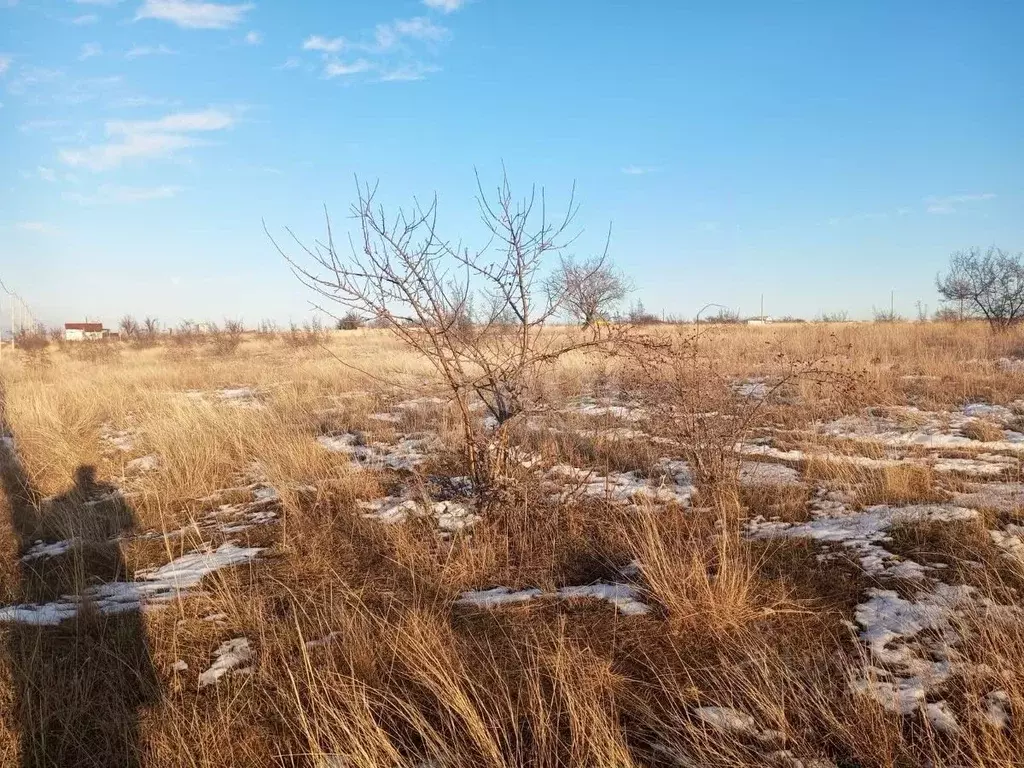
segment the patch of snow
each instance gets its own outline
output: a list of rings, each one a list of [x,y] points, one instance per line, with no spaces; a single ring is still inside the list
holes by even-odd
[[[1003,553],[1006,558],[1016,561],[1019,565],[1024,566],[1024,526],[1015,524],[1007,524],[1004,530],[990,530],[989,533],[992,541]]]
[[[315,639],[304,642],[304,646],[307,650],[327,645],[343,635],[343,633],[339,631],[332,631],[323,638]]]
[[[741,461],[739,471],[739,480],[742,485],[751,486],[776,485],[802,485],[802,477],[798,470],[784,464],[759,462]]]
[[[422,410],[444,405],[446,401],[439,397],[431,397],[425,396],[409,399],[399,403],[394,407],[404,410]]]
[[[1000,475],[1007,469],[1016,466],[1017,462],[1012,458],[995,454],[985,453],[972,458],[939,458],[931,466],[934,471],[942,473],[957,473],[983,477],[994,477]]]
[[[21,558],[24,563],[35,559],[55,557],[64,554],[77,544],[78,539],[71,539],[54,542],[50,542],[36,541],[26,552]]]
[[[512,604],[527,602],[538,598],[549,597],[566,600],[572,599],[591,598],[604,600],[612,604],[618,613],[626,615],[639,615],[649,613],[650,607],[637,599],[635,590],[631,585],[603,583],[577,586],[568,586],[560,588],[552,595],[547,595],[538,589],[532,588],[514,591],[507,587],[500,586],[485,590],[464,592],[456,602],[457,605],[491,608]]]
[[[180,660],[176,660],[171,666],[172,671],[181,672],[186,671],[190,668],[186,661]]]
[[[631,585],[622,583],[610,584],[605,583],[577,586],[568,586],[557,589],[557,596],[562,599],[585,598],[593,598],[605,600],[612,604],[617,612],[627,615],[647,614],[650,610],[650,606],[638,600],[634,589]]]
[[[996,361],[996,368],[1003,372],[1024,373],[1024,359],[1012,358],[1001,358]]]
[[[160,457],[154,454],[149,454],[129,461],[125,466],[125,473],[144,473],[154,471],[160,467],[161,463]]]
[[[450,500],[427,503],[414,499],[391,496],[358,504],[369,511],[362,516],[387,524],[396,524],[403,523],[412,518],[434,517],[440,530],[450,533],[458,532],[472,526],[481,519],[466,504]]]
[[[1003,690],[996,690],[985,695],[982,701],[983,715],[987,723],[993,727],[1000,729],[1005,729],[1009,727],[1010,723],[1011,700],[1009,694]]]
[[[751,399],[762,400],[766,398],[770,391],[769,384],[763,379],[749,379],[735,382],[730,385],[733,391],[740,397]]]
[[[541,590],[533,588],[514,591],[507,587],[498,586],[491,589],[465,592],[456,601],[456,605],[471,606],[481,608],[492,608],[505,605],[527,602],[542,595]]]
[[[719,731],[731,733],[751,734],[757,730],[755,719],[748,714],[732,708],[717,706],[703,706],[695,709],[694,714],[701,722]]]
[[[214,653],[214,661],[210,668],[199,675],[199,687],[203,688],[214,684],[227,674],[240,665],[252,659],[253,655],[248,639],[243,637],[225,641]]]
[[[973,418],[988,418],[1003,423],[1008,422],[1014,418],[1014,412],[1007,407],[999,405],[993,405],[985,403],[975,403],[966,405],[962,408],[962,412],[965,416]]]
[[[221,400],[236,400],[253,399],[257,397],[256,391],[249,387],[239,387],[235,388],[226,388],[216,391]]]
[[[134,440],[131,432],[123,430],[115,430],[112,425],[105,423],[100,427],[100,440],[119,451],[128,452],[134,449]]]
[[[345,433],[340,435],[321,435],[316,439],[320,444],[329,451],[352,454],[358,445],[358,436],[351,433]]]
[[[412,471],[426,460],[429,452],[439,447],[439,441],[436,435],[424,434],[405,436],[395,444],[378,443],[371,445],[361,445],[359,436],[351,433],[332,436],[323,435],[317,438],[319,443],[328,450],[347,454],[360,464],[369,468],[387,468],[399,470]]]
[[[627,503],[637,498],[663,503],[674,502],[684,505],[689,505],[695,490],[692,485],[658,483],[652,480],[640,477],[637,472],[613,473],[605,476],[567,465],[556,465],[548,471],[549,484],[559,486],[564,497],[570,497],[577,492],[587,496],[603,498],[613,503]],[[567,488],[564,483],[560,482],[563,478],[576,486]]]
[[[826,424],[819,425],[819,431],[824,434],[845,439],[868,441],[898,448],[915,446],[932,450],[953,449],[972,449],[978,446],[978,442],[958,433],[972,419],[962,413],[934,412],[922,411],[913,407],[887,408],[887,415],[881,416],[869,410],[862,415],[846,416]],[[988,452],[1024,453],[1024,435],[1006,430],[1003,440],[987,442],[983,444]]]
[[[911,600],[894,591],[881,589],[868,589],[868,600],[856,608],[855,619],[860,628],[859,637],[869,650],[871,664],[850,683],[854,691],[873,698],[889,710],[907,715],[920,710],[936,729],[952,730],[957,728],[956,718],[944,701],[927,702],[927,698],[956,672],[966,668],[967,662],[957,649],[961,638],[955,625],[966,609],[984,608],[989,611],[1016,612],[1016,608],[998,605],[978,595],[974,587],[963,585],[949,585],[937,581],[930,590],[921,591]]]
[[[596,417],[610,416],[628,421],[638,421],[646,418],[647,414],[645,410],[634,404],[624,404],[609,400],[596,401],[591,399],[583,399],[563,409],[562,413],[574,413],[585,416]]]
[[[933,728],[937,731],[945,733],[951,733],[956,732],[959,728],[957,719],[946,701],[939,701],[924,704],[924,712],[925,716]]]
[[[972,486],[969,492],[955,494],[955,501],[962,506],[977,508],[988,508],[1004,512],[1014,512],[1024,506],[1024,484],[1018,483],[986,483]]]
[[[914,561],[903,559],[885,549],[882,545],[890,540],[888,531],[895,524],[922,522],[948,522],[977,519],[978,514],[975,510],[949,505],[916,505],[901,507],[878,505],[859,511],[850,510],[840,503],[833,502],[814,511],[815,518],[805,523],[788,523],[757,518],[748,523],[748,534],[755,539],[782,538],[807,538],[826,543],[835,543],[854,551],[863,570],[870,575],[906,578],[921,578],[924,574],[924,567]]]
[[[211,552],[196,552],[181,556],[161,567],[137,572],[135,581],[102,583],[88,587],[79,595],[67,595],[49,603],[0,606],[0,622],[14,622],[41,625],[55,625],[75,617],[82,602],[89,603],[101,613],[112,614],[139,610],[149,604],[166,604],[182,593],[198,585],[205,576],[227,567],[243,564],[255,559],[263,549],[257,548],[244,548],[228,542]]]

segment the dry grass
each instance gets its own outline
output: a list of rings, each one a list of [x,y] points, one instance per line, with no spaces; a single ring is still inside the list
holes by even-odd
[[[871,580],[845,562],[822,563],[820,547],[805,541],[747,541],[731,523],[754,515],[806,521],[809,485],[726,488],[699,497],[705,508],[613,503],[592,495],[559,500],[535,470],[524,468],[469,534],[441,537],[426,519],[389,526],[363,517],[357,501],[381,497],[410,482],[419,494],[431,493],[431,475],[465,475],[452,414],[443,406],[401,410],[398,422],[373,418],[402,399],[437,393],[427,365],[375,330],[331,334],[330,353],[373,375],[362,376],[316,346],[250,337],[233,350],[162,346],[50,349],[46,363],[4,357],[5,416],[34,499],[65,494],[83,464],[124,490],[136,530],[179,535],[112,545],[78,501],[48,505],[31,533],[13,523],[19,503],[10,490],[0,500],[0,606],[84,591],[97,579],[161,564],[212,539],[204,521],[219,506],[245,497],[202,498],[259,477],[282,495],[279,523],[231,533],[235,543],[267,547],[260,560],[206,577],[202,590],[163,608],[114,616],[89,610],[55,628],[0,622],[0,765],[191,766],[533,766],[812,765],[815,758],[846,766],[947,765],[1012,766],[1022,753],[1022,728],[994,729],[981,715],[979,700],[996,686],[1006,692],[1014,718],[1024,714],[1024,631],[1018,617],[961,615],[968,656],[1000,678],[953,677],[944,695],[961,714],[958,733],[940,733],[918,715],[903,717],[852,691],[847,682],[863,668],[863,650],[846,625]],[[820,385],[799,381],[756,422],[763,434],[786,435],[860,404],[955,408],[973,398],[1006,403],[1024,395],[1024,380],[990,362],[1013,354],[1021,340],[963,326],[806,326],[716,329],[706,337],[723,373],[741,378],[773,374],[781,353],[789,359],[832,357],[858,378],[849,406],[824,399]],[[979,521],[952,527],[908,527],[891,530],[892,551],[965,574],[957,579],[999,599],[1021,585]],[[851,493],[851,507],[946,501],[950,491],[927,465],[899,464],[877,468],[812,458],[799,468],[805,483]],[[524,429],[520,441],[545,459],[651,475],[666,445],[581,435],[606,423],[567,414],[551,422],[559,432]],[[360,469],[316,443],[318,434],[360,430],[370,442],[429,429],[444,443],[415,477]],[[631,617],[596,599],[542,599],[490,610],[455,603],[463,591],[501,586],[544,590],[616,579],[635,561],[637,589],[651,611]],[[570,399],[623,388],[621,361],[569,357],[541,385],[554,409]],[[251,670],[200,689],[197,679],[222,641],[245,636],[252,646]],[[34,537],[91,541],[67,556],[28,567],[19,558]],[[732,707],[753,717],[754,729],[720,730],[701,718],[701,707]],[[256,407],[240,406],[216,394],[229,386],[252,388]],[[101,433],[130,431],[133,445],[125,452],[101,440]],[[130,469],[133,458],[158,455],[160,468],[144,473]]]

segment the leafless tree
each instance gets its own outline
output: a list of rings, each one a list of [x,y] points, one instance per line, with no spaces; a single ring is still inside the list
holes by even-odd
[[[950,259],[950,267],[947,274],[937,276],[936,281],[937,290],[944,301],[959,306],[961,316],[980,317],[988,321],[993,331],[1004,331],[1024,319],[1024,253],[1013,255],[991,246],[984,254],[976,248],[955,252]]]
[[[470,471],[481,488],[492,484],[504,471],[507,449],[507,428],[512,419],[534,408],[537,378],[562,356],[576,350],[608,347],[619,334],[619,329],[597,329],[596,333],[555,332],[546,327],[567,299],[564,287],[554,288],[543,277],[547,258],[560,253],[573,240],[571,230],[577,210],[574,191],[563,214],[551,218],[543,191],[532,190],[522,201],[515,198],[506,175],[491,196],[486,194],[477,177],[479,214],[491,237],[485,246],[475,251],[442,236],[437,225],[437,198],[388,216],[376,201],[376,187],[360,186],[350,213],[359,224],[360,236],[343,256],[336,247],[327,217],[327,239],[308,248],[287,230],[304,255],[295,258],[278,247],[298,278],[325,301],[373,319],[430,361],[444,383],[459,414]],[[490,418],[483,423],[473,413],[476,399]]]
[[[124,315],[119,322],[119,328],[122,339],[131,340],[138,338],[140,331],[140,326],[137,320],[132,315]]]
[[[337,330],[357,330],[363,327],[364,323],[363,317],[358,313],[354,311],[349,311],[344,316],[337,320],[336,326]]]
[[[579,262],[570,257],[561,259],[560,268],[554,277],[554,287],[556,294],[562,296],[564,301],[564,311],[584,328],[591,328],[595,322],[607,319],[632,290],[632,286],[628,278],[616,269],[605,254]]]
[[[151,316],[146,316],[143,321],[143,329],[145,336],[151,339],[155,337],[159,332],[160,327],[158,319]]]

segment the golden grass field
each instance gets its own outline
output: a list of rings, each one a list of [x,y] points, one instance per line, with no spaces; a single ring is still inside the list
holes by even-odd
[[[51,345],[44,353],[2,352],[4,493],[0,501],[0,765],[193,766],[804,766],[1017,766],[1024,760],[1024,488],[1020,473],[1024,434],[1024,338],[969,323],[735,326],[704,331],[702,369],[716,373],[688,398],[687,375],[638,373],[625,360],[578,353],[536,382],[547,408],[509,432],[522,461],[500,496],[478,505],[460,478],[467,474],[456,421],[429,366],[381,330],[333,331],[325,345],[296,346],[254,333],[230,354],[203,346]],[[760,398],[797,361],[819,361],[836,387],[802,376]],[[733,480],[710,489],[702,484],[703,452],[726,454]]]

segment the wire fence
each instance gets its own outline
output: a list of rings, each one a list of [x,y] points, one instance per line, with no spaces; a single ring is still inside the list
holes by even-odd
[[[43,325],[34,314],[25,300],[0,278],[0,355],[2,355],[4,343],[9,341],[13,348],[19,334],[34,332],[43,329]]]

